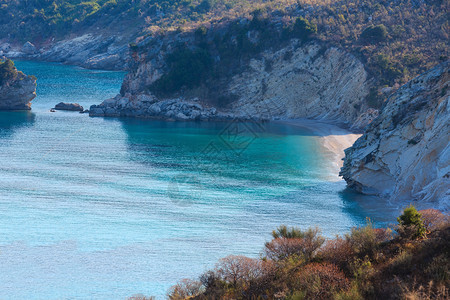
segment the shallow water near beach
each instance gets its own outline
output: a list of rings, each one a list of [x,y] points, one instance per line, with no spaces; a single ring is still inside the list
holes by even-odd
[[[394,221],[399,210],[374,197],[363,197],[346,190],[343,180],[332,180],[330,156],[321,147],[316,136],[307,129],[280,124],[265,124],[229,122],[215,123],[185,123],[130,119],[91,118],[86,114],[70,112],[48,112],[58,102],[77,102],[87,108],[117,94],[125,73],[88,70],[56,64],[20,61],[15,63],[19,69],[38,78],[38,96],[32,103],[33,112],[0,112],[0,299],[124,299],[135,294],[153,295],[161,300],[170,286],[182,278],[194,278],[210,267],[220,258],[230,254],[241,254],[257,258],[272,229],[281,224],[303,227],[319,225],[327,237],[347,231],[352,227],[364,225],[368,216],[379,227]]]

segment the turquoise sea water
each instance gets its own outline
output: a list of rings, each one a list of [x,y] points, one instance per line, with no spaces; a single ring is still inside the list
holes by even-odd
[[[38,96],[32,103],[33,112],[0,112],[0,299],[122,299],[139,293],[163,298],[168,288],[181,278],[194,278],[227,254],[240,254],[257,257],[272,229],[281,224],[305,227],[316,225],[322,227],[324,234],[330,237],[365,223],[368,216],[379,226],[393,221],[398,210],[375,198],[358,196],[346,190],[344,181],[330,181],[329,159],[320,148],[316,137],[307,130],[278,124],[226,123],[181,123],[144,120],[91,118],[85,114],[49,111],[58,101],[77,102],[88,107],[116,94],[125,73],[94,71],[55,64],[31,62],[16,62],[20,70],[38,77]]]

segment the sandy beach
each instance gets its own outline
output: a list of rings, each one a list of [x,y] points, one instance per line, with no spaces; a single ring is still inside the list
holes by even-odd
[[[330,169],[331,173],[330,180],[341,180],[338,174],[343,164],[344,150],[352,145],[362,134],[352,132],[332,124],[316,120],[302,119],[294,119],[290,120],[280,120],[275,122],[306,128],[316,134],[320,145],[323,147],[325,154],[330,157]]]

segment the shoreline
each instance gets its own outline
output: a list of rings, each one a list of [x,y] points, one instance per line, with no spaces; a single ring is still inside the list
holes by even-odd
[[[363,134],[361,133],[356,133],[333,124],[318,120],[304,119],[286,119],[282,120],[273,121],[273,122],[292,126],[305,128],[317,135],[318,143],[324,149],[324,154],[330,158],[330,167],[331,175],[329,179],[333,181],[343,180],[338,175],[341,167],[343,166],[343,159],[345,155],[344,150],[352,146],[355,141]]]

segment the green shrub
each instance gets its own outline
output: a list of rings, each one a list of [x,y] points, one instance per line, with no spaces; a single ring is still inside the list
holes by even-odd
[[[303,238],[304,236],[304,234],[301,229],[300,229],[296,227],[291,227],[290,229],[286,226],[284,225],[279,226],[276,230],[272,231],[272,236],[274,239],[279,238]]]
[[[415,239],[422,238],[426,236],[426,229],[420,213],[416,209],[413,205],[412,205],[404,209],[403,214],[397,218],[399,225],[399,233],[402,237]]]
[[[0,62],[0,84],[7,83],[5,82],[13,80],[16,78],[18,74],[17,70],[14,65],[13,61],[7,59],[3,62]]]
[[[297,18],[291,30],[291,36],[295,38],[298,38],[302,40],[308,40],[313,34],[317,33],[317,27],[316,25],[311,23],[306,19],[302,17],[298,17],[300,18]]]
[[[366,101],[369,106],[370,107],[378,109],[382,108],[381,107],[383,102],[383,98],[377,87],[371,87],[369,93],[366,97]]]
[[[382,24],[381,25],[377,25],[375,26],[371,25],[364,30],[361,34],[360,36],[362,40],[368,43],[372,44],[381,42],[386,40],[388,35],[386,27]]]
[[[378,74],[381,83],[390,85],[398,79],[402,77],[404,72],[402,67],[399,62],[393,62],[391,58],[384,54],[377,54],[372,60],[372,64],[375,70],[378,70]]]
[[[162,76],[161,78],[154,82],[150,88],[157,92],[168,93],[179,91],[183,86],[190,89],[199,86],[201,82],[205,79],[210,72],[212,67],[212,59],[208,51],[203,49],[191,50],[185,47],[178,49],[168,55],[166,61],[169,67],[169,71]]]
[[[366,227],[357,227],[351,229],[351,233],[346,235],[346,239],[350,244],[354,252],[360,256],[370,255],[374,254],[378,246],[379,242],[377,238],[376,232],[373,227],[372,222],[368,218]]]

